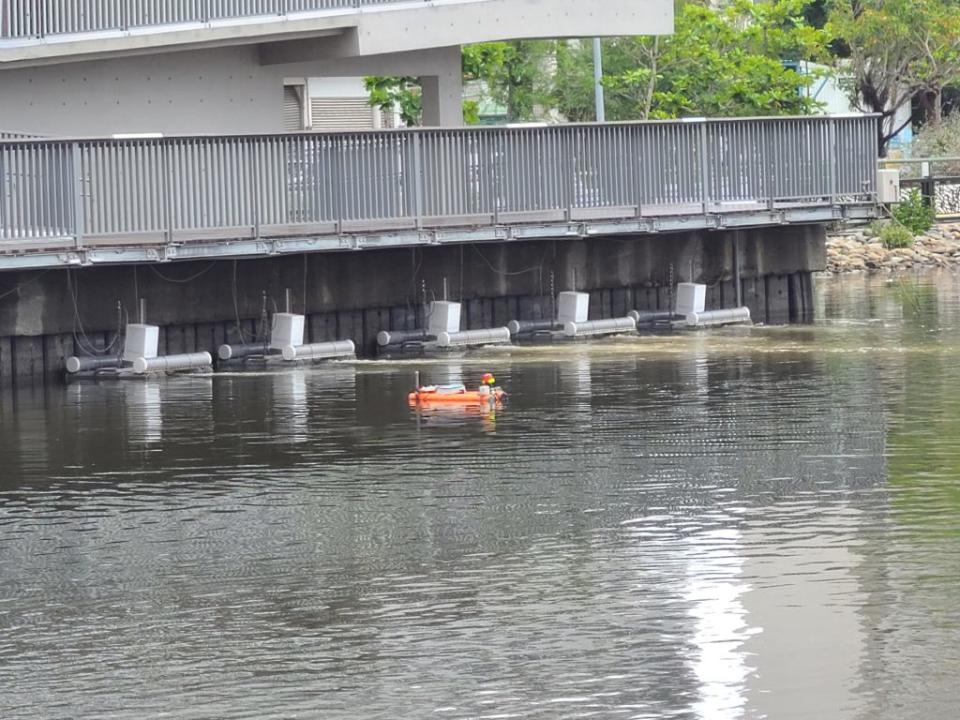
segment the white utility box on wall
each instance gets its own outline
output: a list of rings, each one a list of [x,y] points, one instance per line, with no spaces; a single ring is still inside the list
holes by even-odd
[[[125,340],[123,357],[124,361],[131,362],[139,358],[151,359],[157,357],[158,351],[159,327],[143,324],[128,324],[126,328]]]
[[[898,170],[884,169],[878,170],[878,202],[885,204],[891,204],[900,202],[900,175]]]
[[[456,333],[460,331],[461,309],[461,304],[447,301],[435,301],[430,304],[427,332],[429,336],[437,337],[442,333]]]
[[[589,305],[589,294],[569,291],[565,291],[558,294],[557,311],[557,321],[564,325],[569,322],[578,323],[582,323],[588,321]]]
[[[305,319],[303,315],[287,313],[276,313],[273,318],[273,324],[270,345],[272,349],[282,350],[286,347],[291,346],[297,347],[303,345]]]

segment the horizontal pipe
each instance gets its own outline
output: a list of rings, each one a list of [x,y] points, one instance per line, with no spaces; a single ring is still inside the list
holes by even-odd
[[[514,336],[533,333],[546,330],[558,330],[562,329],[562,325],[559,321],[553,320],[539,320],[527,321],[511,320],[507,326],[510,333]]]
[[[440,348],[460,347],[495,344],[510,343],[510,330],[506,327],[495,328],[471,330],[453,333],[441,332],[437,337],[437,342]]]
[[[750,311],[748,307],[741,307],[729,309],[707,311],[699,313],[691,313],[686,316],[686,322],[689,327],[704,327],[740,323],[749,323],[751,319]]]
[[[337,341],[296,346],[289,345],[283,348],[282,355],[285,361],[330,359],[355,357],[355,344],[350,340]]]
[[[382,331],[377,334],[377,344],[382,347],[401,344],[412,341],[420,341],[430,339],[426,330],[419,329],[415,330]]]
[[[145,374],[149,372],[168,372],[195,369],[201,369],[211,367],[213,361],[211,355],[207,352],[192,353],[163,356],[152,358],[136,358],[133,362],[133,369],[136,374]]]
[[[86,372],[110,368],[118,368],[122,362],[116,357],[103,358],[91,357],[83,357],[71,356],[66,359],[65,364],[67,372],[71,374],[75,374],[79,372]]]
[[[638,325],[647,325],[659,322],[668,322],[677,319],[682,319],[686,316],[679,315],[670,311],[639,311],[633,310],[628,313],[628,316],[633,318]]]
[[[569,337],[583,337],[604,335],[636,331],[636,319],[629,317],[624,317],[582,322],[582,323],[567,322],[564,327],[564,334]]]
[[[218,355],[219,359],[224,361],[232,359],[239,359],[248,357],[275,354],[276,352],[264,344],[245,344],[235,345],[223,344],[218,349]]]

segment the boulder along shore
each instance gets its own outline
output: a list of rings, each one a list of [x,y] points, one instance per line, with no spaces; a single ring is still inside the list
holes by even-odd
[[[827,272],[837,273],[854,272],[875,272],[960,266],[960,223],[939,223],[923,235],[916,237],[912,246],[904,248],[886,249],[878,238],[871,236],[868,228],[847,229],[829,234],[826,246]]]

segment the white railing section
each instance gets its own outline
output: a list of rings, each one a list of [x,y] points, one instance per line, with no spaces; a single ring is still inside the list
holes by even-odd
[[[119,31],[158,26],[197,23],[206,23],[237,18],[282,17],[305,12],[358,9],[365,6],[415,2],[417,0],[4,0],[0,5],[0,39],[31,38],[110,31]]]
[[[590,220],[689,216],[873,203],[876,196],[877,120],[873,117],[813,117],[480,129],[476,128],[343,133],[137,139],[0,139],[0,252],[4,242],[61,238],[77,249],[89,244],[138,244],[281,237]]]

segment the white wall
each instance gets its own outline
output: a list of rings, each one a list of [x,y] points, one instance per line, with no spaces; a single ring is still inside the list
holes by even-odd
[[[272,66],[261,66],[256,46],[236,46],[198,51],[13,69],[0,72],[0,129],[41,135],[102,136],[124,132],[160,132],[167,134],[283,132],[283,87],[285,78],[334,78],[311,81],[336,93],[363,93],[360,76],[376,74],[399,74],[443,78],[432,95],[425,93],[425,105],[433,110],[432,120],[441,115],[448,125],[460,124],[460,48],[444,48],[379,57],[350,58]]]

